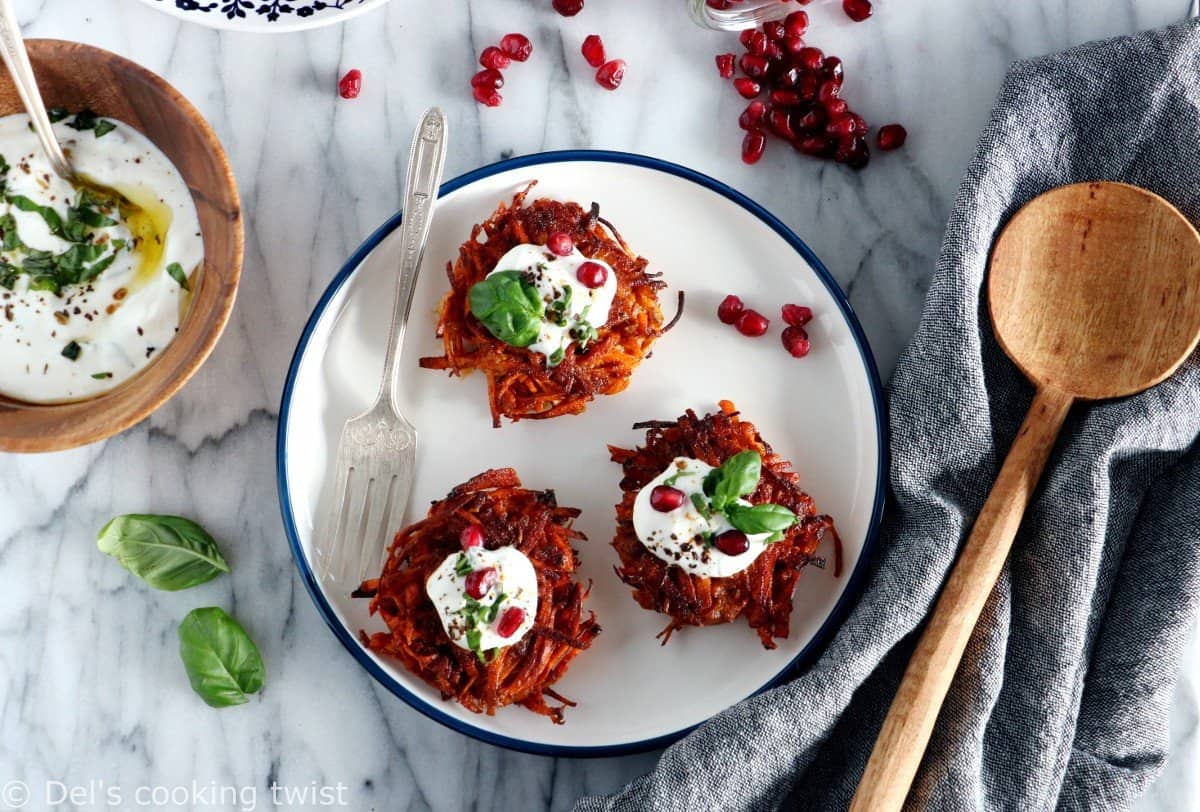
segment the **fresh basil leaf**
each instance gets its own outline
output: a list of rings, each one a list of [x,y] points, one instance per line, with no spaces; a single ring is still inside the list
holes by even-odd
[[[721,511],[735,503],[738,498],[752,494],[757,487],[761,474],[761,455],[756,451],[743,451],[726,460],[720,467],[721,474],[713,485],[712,502],[714,510]]]
[[[172,262],[166,268],[167,273],[176,281],[183,290],[190,291],[190,286],[188,278],[181,264],[177,262]]]
[[[193,587],[230,571],[213,538],[199,525],[187,519],[174,516],[134,514],[116,517],[103,527],[96,541],[100,550],[114,557],[129,571],[156,589],[174,591]]]
[[[192,610],[179,625],[180,655],[193,690],[210,706],[219,708],[242,704],[248,701],[249,695],[260,690],[265,680],[265,668],[258,648],[238,622],[217,606]]]
[[[94,129],[94,134],[97,139],[116,129],[116,125],[110,121],[105,119],[101,119],[96,121]]]
[[[21,195],[8,195],[7,201],[21,211],[39,214],[51,232],[57,236],[63,236],[63,222],[57,211],[52,207],[40,205],[28,197]]]
[[[21,244],[15,219],[11,213],[7,213],[0,217],[0,233],[1,237],[0,246],[3,250],[10,251],[17,249]]]
[[[771,503],[748,506],[734,503],[727,506],[724,512],[730,523],[737,529],[748,534],[758,534],[782,532],[796,524],[797,518],[793,511],[781,505]]]
[[[712,514],[712,509],[701,493],[692,493],[690,498],[697,511],[706,519],[710,518]]]
[[[92,378],[98,380],[107,380],[113,377],[113,372],[99,372],[91,375]]]
[[[535,286],[526,281],[520,271],[509,270],[492,274],[469,289],[468,296],[470,310],[496,338],[512,346],[527,347],[536,341],[541,331],[545,306]]]

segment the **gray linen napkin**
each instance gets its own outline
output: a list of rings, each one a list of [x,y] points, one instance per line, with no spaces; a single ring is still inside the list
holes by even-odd
[[[919,330],[898,366],[890,390],[892,498],[872,576],[861,600],[818,662],[796,680],[730,708],[666,751],[656,769],[610,798],[583,798],[578,810],[841,809],[848,804],[921,625],[980,507],[1031,398],[1032,389],[997,347],[980,296],[990,247],[999,229],[1021,204],[1053,186],[1107,178],[1144,186],[1176,204],[1194,222],[1200,222],[1200,27],[1189,24],[1087,45],[1060,54],[1014,64],[958,193]],[[939,721],[909,804],[936,809],[1109,809],[1126,807],[1159,773],[1166,754],[1169,709],[1182,645],[1193,622],[1200,592],[1200,451],[1192,447],[1200,429],[1200,365],[1194,357],[1174,378],[1138,397],[1074,408],[998,585],[989,601]]]

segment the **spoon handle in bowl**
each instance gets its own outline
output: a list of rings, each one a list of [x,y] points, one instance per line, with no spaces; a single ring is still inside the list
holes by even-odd
[[[10,73],[24,107],[30,117],[36,134],[56,174],[65,179],[73,178],[73,171],[53,133],[52,126],[37,84],[11,0],[0,0],[0,56]]]
[[[1039,389],[958,560],[944,586],[934,610],[914,652],[884,722],[850,807],[851,812],[902,809],[948,690],[977,621],[1006,560],[1019,525],[1074,397],[1046,386]]]

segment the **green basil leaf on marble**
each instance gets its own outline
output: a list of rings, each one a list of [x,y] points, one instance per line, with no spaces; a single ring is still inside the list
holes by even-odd
[[[218,708],[242,704],[248,701],[250,695],[260,690],[265,681],[265,667],[258,647],[236,620],[218,607],[197,608],[186,616],[179,626],[180,655],[193,690],[210,706]]]
[[[97,543],[101,551],[114,557],[128,570],[156,589],[175,591],[192,587],[208,581],[230,570],[211,535],[196,523],[182,517],[157,515],[131,514],[114,518],[100,530]]]

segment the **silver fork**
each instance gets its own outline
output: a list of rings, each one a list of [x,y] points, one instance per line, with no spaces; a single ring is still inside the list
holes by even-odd
[[[409,159],[401,231],[401,253],[382,381],[373,407],[345,423],[336,455],[334,499],[315,546],[318,569],[327,581],[355,588],[370,570],[377,573],[382,564],[390,535],[401,521],[411,491],[416,460],[417,430],[401,415],[395,396],[395,382],[415,283],[426,243],[445,162],[447,123],[441,109],[431,108],[424,114],[414,136]]]

